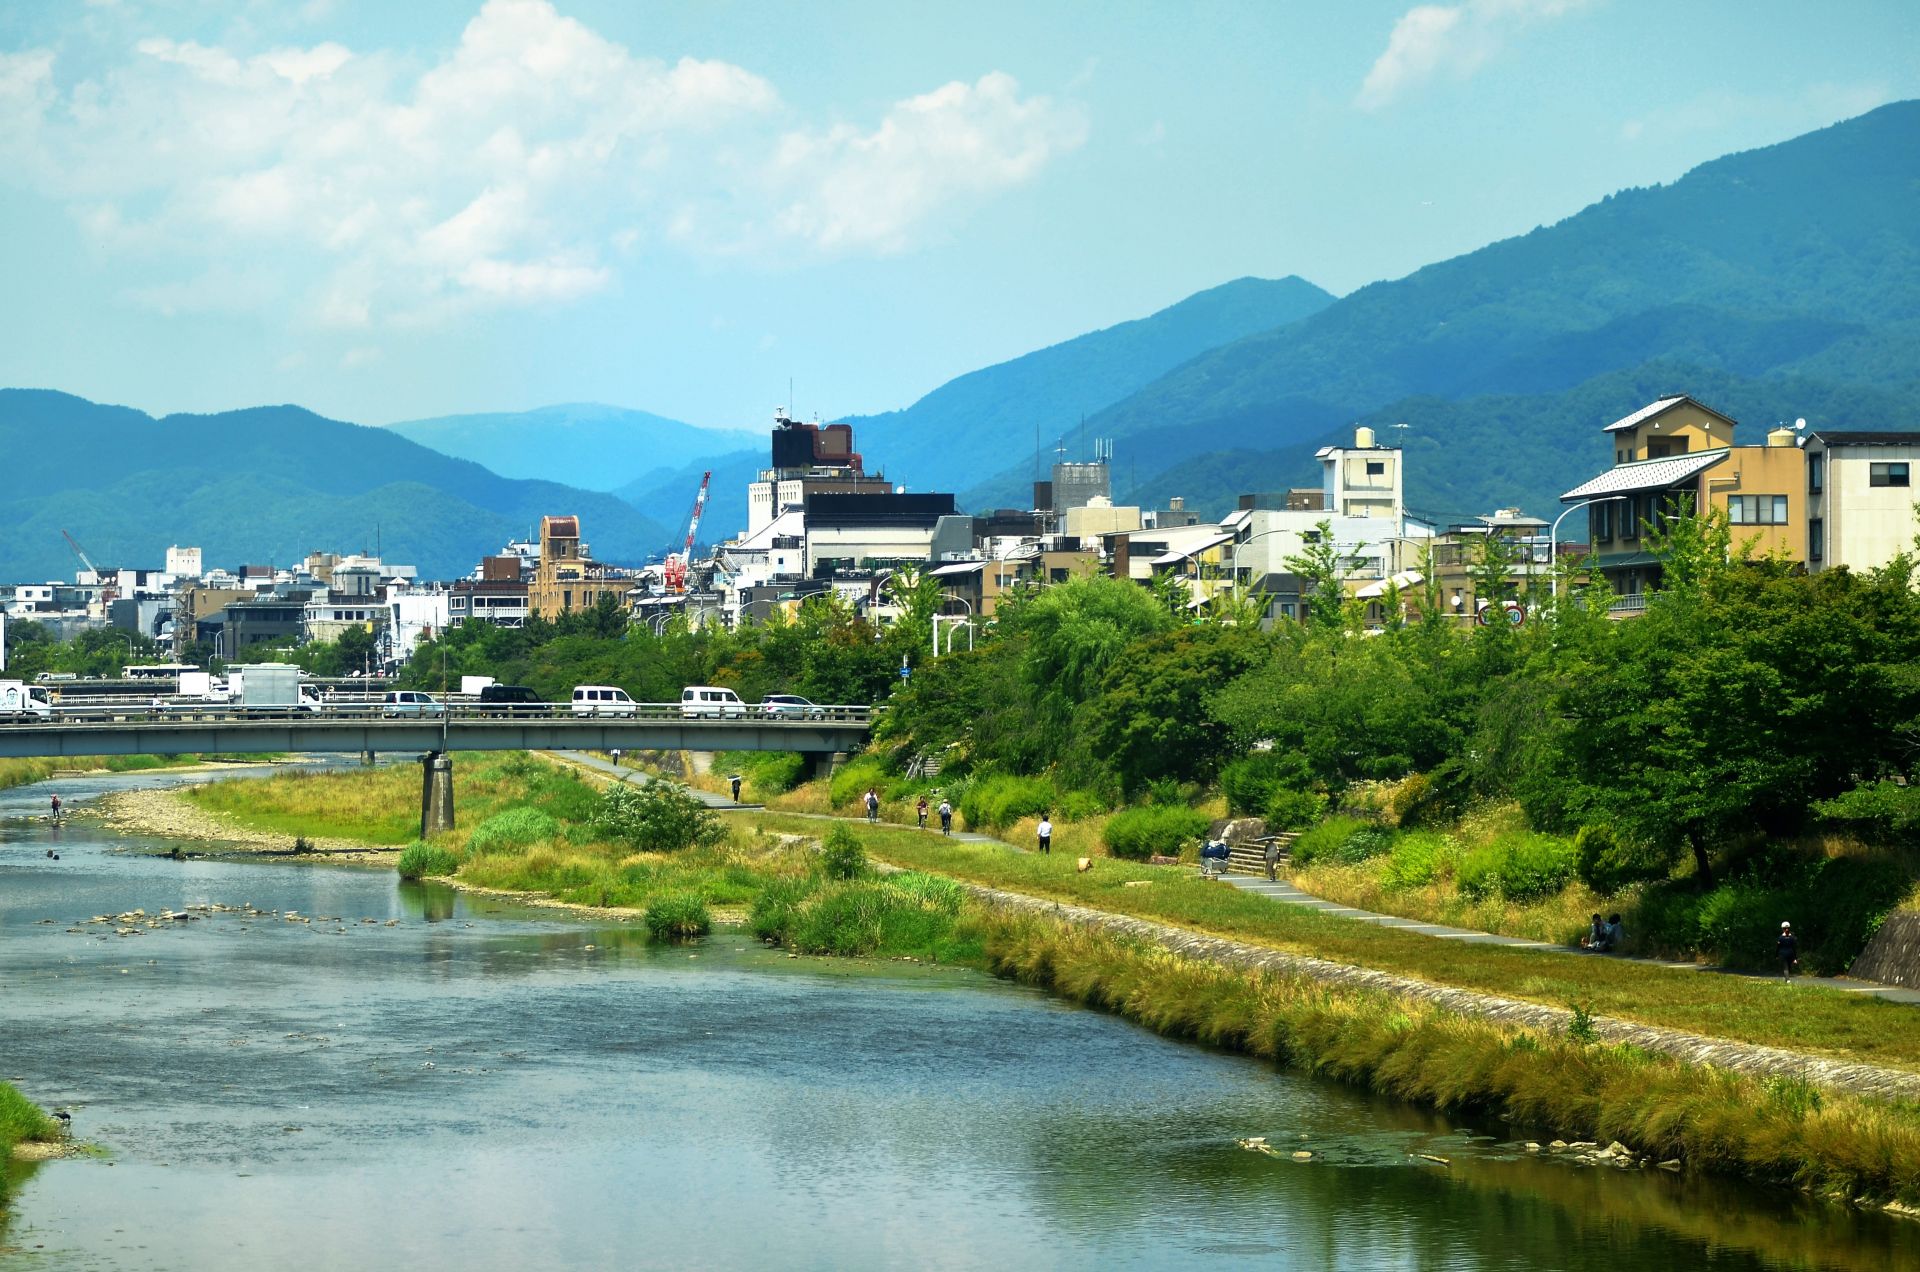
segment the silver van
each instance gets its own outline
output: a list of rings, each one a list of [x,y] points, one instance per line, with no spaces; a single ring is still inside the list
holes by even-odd
[[[637,703],[622,689],[616,686],[577,686],[572,690],[571,703],[572,714],[576,716],[607,716],[632,717],[637,714]]]
[[[747,706],[733,689],[714,686],[691,686],[683,689],[681,704],[683,718],[721,718],[744,717],[747,713]]]

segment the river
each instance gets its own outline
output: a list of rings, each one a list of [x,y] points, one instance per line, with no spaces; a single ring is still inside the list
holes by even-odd
[[[1126,1022],[961,970],[790,958],[728,931],[691,946],[651,946],[642,931],[400,882],[390,872],[330,864],[160,857],[162,845],[79,821],[50,826],[43,786],[0,791],[0,1073],[41,1103],[73,1110],[75,1134],[108,1154],[13,1168],[20,1192],[0,1227],[0,1268],[529,1267],[686,1268],[1274,1268],[1595,1269],[1920,1268],[1920,1225],[1714,1181],[1584,1166],[1526,1155],[1523,1130],[1450,1121],[1309,1078],[1159,1038]],[[227,911],[126,937],[90,916],[204,904],[299,912],[313,922]],[[181,777],[141,774],[61,780],[68,803]],[[1277,1156],[1238,1147],[1247,1136],[1266,1136]]]

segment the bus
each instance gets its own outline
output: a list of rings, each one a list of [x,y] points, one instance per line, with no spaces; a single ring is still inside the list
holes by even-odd
[[[181,673],[200,670],[196,666],[189,664],[160,664],[156,665],[129,665],[122,669],[122,679],[147,681],[172,680],[177,681]]]

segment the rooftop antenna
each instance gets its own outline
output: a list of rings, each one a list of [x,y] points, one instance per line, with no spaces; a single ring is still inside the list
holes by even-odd
[[[1405,422],[1398,422],[1389,427],[1398,433],[1397,444],[1397,448],[1404,449],[1406,433],[1410,429],[1410,425]]]

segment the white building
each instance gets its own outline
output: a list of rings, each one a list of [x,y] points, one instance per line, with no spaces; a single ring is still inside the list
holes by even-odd
[[[434,586],[389,587],[386,600],[389,615],[387,624],[388,656],[393,661],[406,662],[419,640],[435,638],[448,628],[450,617],[449,593],[443,588]]]
[[[1353,447],[1324,447],[1315,454],[1323,466],[1324,508],[1329,515],[1397,521],[1405,517],[1402,452],[1400,448],[1378,446],[1373,429],[1364,426],[1356,428]]]
[[[1912,552],[1920,523],[1916,517],[1913,475],[1920,466],[1920,432],[1821,431],[1808,435],[1805,445],[1808,568],[1815,571],[1842,565],[1859,572],[1884,565],[1900,552]]]
[[[164,572],[177,578],[199,578],[203,571],[202,548],[196,547],[169,546],[166,550]]]

